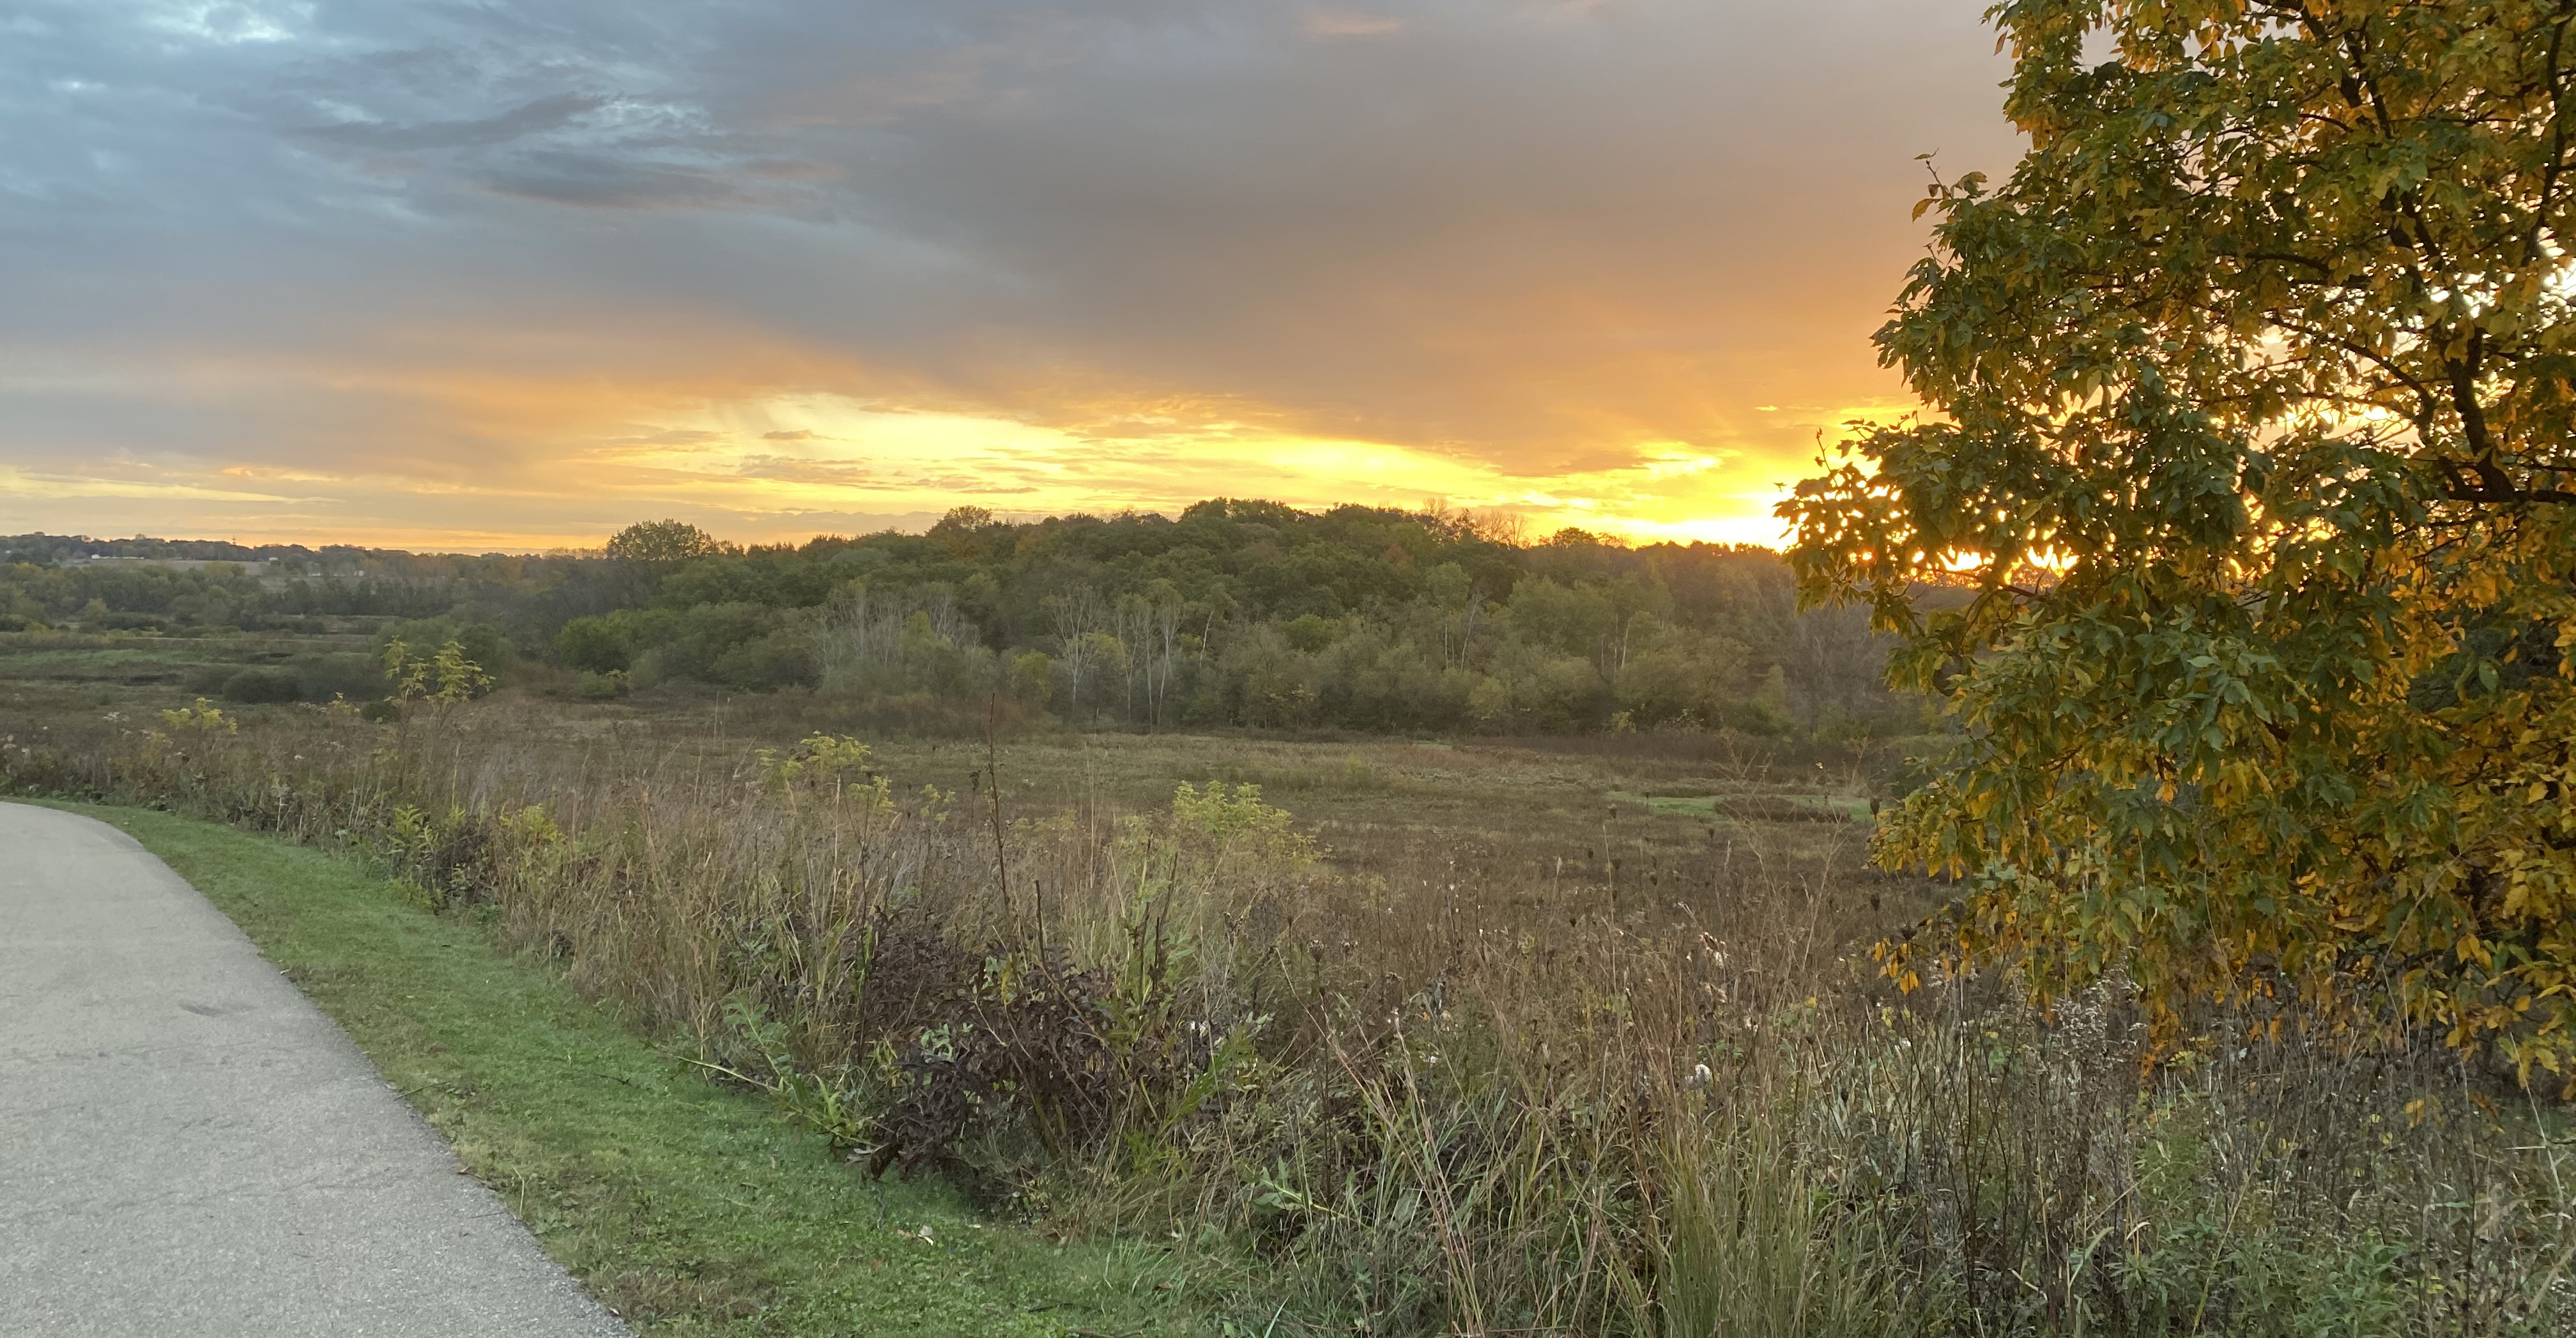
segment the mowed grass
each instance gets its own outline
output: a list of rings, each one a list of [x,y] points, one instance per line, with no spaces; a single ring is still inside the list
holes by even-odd
[[[366,1052],[381,1071],[451,1142],[470,1171],[501,1194],[553,1255],[641,1332],[682,1334],[887,1335],[1159,1334],[1195,1331],[1161,1250],[1059,1245],[1012,1225],[983,1221],[941,1186],[870,1183],[780,1116],[766,1098],[703,1081],[675,1055],[658,1050],[545,971],[504,958],[481,927],[413,907],[360,861],[167,814],[126,808],[57,804],[125,830],[203,892]]]

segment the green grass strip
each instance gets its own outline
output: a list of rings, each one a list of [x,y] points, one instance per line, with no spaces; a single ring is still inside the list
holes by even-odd
[[[1182,1333],[1192,1327],[1156,1274],[1168,1264],[1159,1250],[1055,1245],[1022,1228],[983,1222],[941,1186],[868,1183],[758,1096],[703,1082],[548,972],[506,958],[483,928],[411,906],[361,861],[166,813],[58,803],[126,831],[200,890],[359,1045],[381,1071],[450,1141],[469,1170],[501,1195],[556,1258],[641,1332],[678,1334],[985,1335]]]

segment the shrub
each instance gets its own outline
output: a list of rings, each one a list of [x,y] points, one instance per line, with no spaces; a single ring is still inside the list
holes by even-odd
[[[454,618],[439,617],[401,622],[379,632],[375,641],[375,662],[382,665],[385,649],[396,641],[413,648],[434,648],[454,643],[465,658],[499,681],[506,681],[516,657],[514,648],[495,626],[488,623],[459,624]]]
[[[723,652],[706,671],[706,677],[721,685],[762,692],[788,686],[812,686],[818,678],[817,660],[807,638],[796,630],[783,628]]]
[[[385,678],[397,703],[423,699],[450,705],[482,695],[496,687],[496,678],[466,654],[458,641],[451,640],[431,653],[417,653],[398,637],[386,643],[381,661]]]
[[[1008,679],[1011,695],[1022,704],[1033,709],[1042,709],[1052,696],[1054,672],[1052,659],[1042,651],[1029,650],[1013,655],[1009,662]]]
[[[604,617],[580,617],[569,622],[557,636],[555,646],[558,656],[567,667],[597,675],[626,671],[631,665],[633,650],[627,631],[617,622]]]
[[[339,696],[355,701],[381,695],[386,687],[381,666],[369,657],[357,654],[325,654],[299,657],[289,665],[303,700],[325,702]]]
[[[277,669],[253,667],[240,670],[226,678],[222,685],[221,694],[227,701],[248,704],[285,703],[298,700],[302,693],[295,674]]]

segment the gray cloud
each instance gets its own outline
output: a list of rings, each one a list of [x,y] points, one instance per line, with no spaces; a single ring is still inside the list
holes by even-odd
[[[1627,457],[1641,440],[1784,453],[1805,431],[1754,415],[1754,403],[1840,403],[1889,389],[1865,342],[1919,242],[1905,215],[1927,150],[1953,171],[2010,161],[1982,0],[1403,0],[1347,5],[1238,0],[744,0],[231,3],[22,0],[0,16],[0,262],[25,280],[0,289],[0,353],[31,373],[0,387],[0,462],[73,459],[99,449],[443,479],[503,468],[609,386],[643,401],[820,389],[920,407],[1004,413],[1105,434],[1212,420],[1425,445],[1537,475]]]
[[[472,119],[400,124],[354,121],[308,128],[304,133],[322,141],[386,150],[452,149],[505,143],[532,135],[562,129],[578,118],[602,106],[608,100],[598,96],[566,93],[543,97],[495,115]]]
[[[715,168],[648,162],[608,154],[540,151],[520,155],[478,173],[479,180],[498,191],[556,203],[608,207],[713,206],[746,200],[734,174]]]

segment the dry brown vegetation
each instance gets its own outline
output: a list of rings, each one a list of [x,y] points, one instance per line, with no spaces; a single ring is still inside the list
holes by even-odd
[[[2209,1016],[2191,1048],[2149,1073],[2116,990],[2042,1020],[1973,979],[1897,996],[1872,975],[1863,948],[1936,902],[1940,888],[1861,869],[1877,758],[1754,752],[1711,735],[1485,744],[1109,735],[849,743],[814,722],[704,701],[686,710],[555,706],[507,696],[377,723],[316,708],[110,720],[99,710],[13,719],[5,771],[12,786],[144,802],[376,855],[430,903],[478,917],[726,1079],[764,1087],[848,1152],[852,1174],[940,1174],[1052,1230],[1168,1241],[1217,1327],[1256,1334],[2565,1333],[2571,1229],[2562,1123],[2429,1050],[2344,1056],[2242,1015]]]

